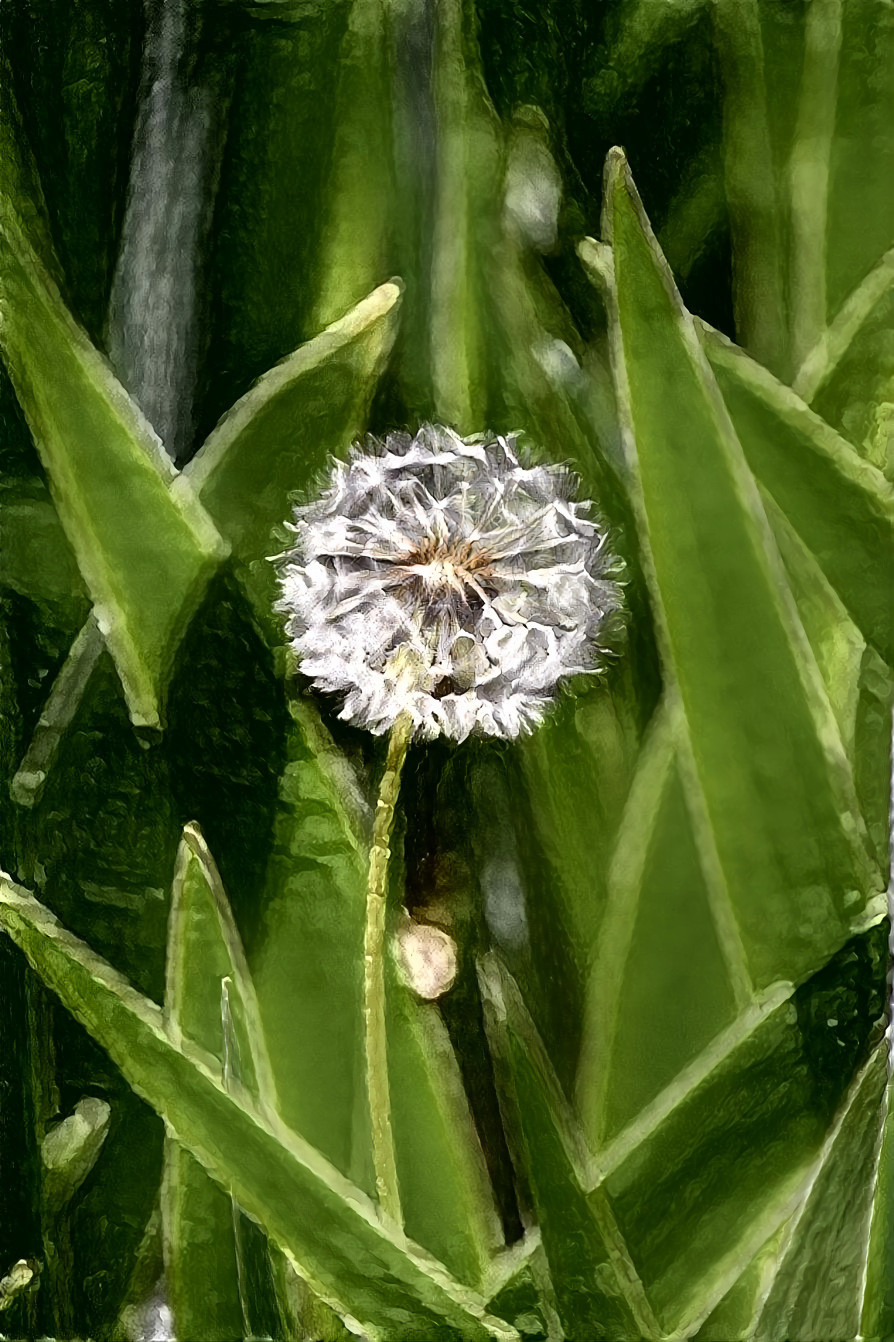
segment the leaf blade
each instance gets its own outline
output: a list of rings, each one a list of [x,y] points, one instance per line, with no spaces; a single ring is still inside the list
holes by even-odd
[[[225,1087],[232,1078],[265,1107],[273,1108],[275,1094],[254,992],[237,930],[217,870],[197,826],[186,826],[176,862],[169,919],[165,1015],[175,1039],[184,1035],[219,1060]],[[171,1137],[166,1138],[161,1198],[167,1292],[178,1336],[224,1339],[266,1332],[259,1316],[271,1314],[272,1284],[256,1226],[248,1227],[232,1198],[214,1182],[193,1156]],[[257,1271],[248,1272],[247,1258]]]
[[[0,287],[4,316],[0,337],[9,371],[50,480],[50,490],[120,675],[134,722],[157,727],[161,718],[161,701],[179,638],[227,549],[207,515],[190,493],[172,499],[160,444],[130,399],[65,308],[58,291],[30,246],[9,199],[1,198],[4,243]]]
[[[615,340],[622,398],[636,444],[638,522],[661,634],[664,668],[678,686],[687,725],[691,766],[700,786],[704,813],[741,934],[751,976],[758,988],[778,978],[799,978],[819,966],[847,935],[852,913],[867,902],[876,880],[862,837],[862,824],[848,765],[753,484],[716,387],[698,348],[695,333],[649,230],[621,156],[616,151],[608,170],[606,228],[613,240],[618,312]],[[758,639],[741,639],[743,627],[760,631]]]
[[[297,1135],[273,1126],[225,1091],[194,1046],[175,1047],[169,1039],[160,1010],[138,993],[29,895],[4,877],[0,886],[0,922],[49,985],[103,1045],[137,1091],[162,1112],[172,1131],[303,1266],[309,1277],[375,1333],[381,1330],[396,1338],[436,1338],[444,1342],[454,1326],[471,1342],[518,1337],[512,1328],[486,1316],[481,1298],[459,1285],[408,1241],[400,1242],[381,1226],[368,1199]]]
[[[889,659],[894,660],[894,623],[889,596],[894,563],[890,558],[894,544],[894,490],[870,464],[860,460],[849,444],[792,392],[715,331],[699,325],[702,342],[752,470],[814,555],[865,637]]]
[[[370,1188],[370,1144],[363,1078],[361,973],[370,828],[368,809],[349,764],[336,748],[312,704],[295,695],[291,702],[290,760],[283,778],[265,894],[266,919],[252,966],[263,1020],[274,1051],[282,1114],[291,1127],[308,1137],[339,1167]],[[417,1002],[389,971],[387,1025],[392,1114],[401,1197],[407,1231],[462,1279],[480,1285],[497,1242],[493,1199],[453,1052],[436,1008]],[[442,1171],[436,1183],[428,1177],[432,1168]]]

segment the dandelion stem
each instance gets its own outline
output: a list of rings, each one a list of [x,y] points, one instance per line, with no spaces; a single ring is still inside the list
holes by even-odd
[[[367,1093],[371,1126],[376,1192],[382,1211],[399,1225],[402,1221],[396,1168],[389,1089],[386,1030],[385,966],[384,953],[390,842],[402,771],[412,732],[412,720],[405,714],[397,719],[390,733],[387,756],[376,807],[368,877],[364,950],[364,1017]]]

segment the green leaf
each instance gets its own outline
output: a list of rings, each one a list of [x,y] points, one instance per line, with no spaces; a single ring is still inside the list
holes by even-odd
[[[686,780],[679,759],[683,725],[671,702],[663,704],[650,727],[616,832],[615,846],[608,866],[605,912],[590,971],[576,1086],[578,1109],[591,1142],[599,1148],[646,1108],[721,1032],[731,1026],[743,1001],[741,980],[736,977],[735,920],[704,867],[686,798]]]
[[[0,57],[0,197],[15,204],[33,246],[55,281],[59,282],[61,274],[53,245],[47,209],[38,172],[31,155],[24,150],[27,141],[20,112],[15,98],[13,74],[4,52]]]
[[[173,1040],[185,1037],[219,1059],[222,1082],[228,1089],[232,1080],[270,1112],[274,1112],[275,1096],[258,1010],[242,947],[217,870],[196,826],[187,825],[178,854],[169,920],[165,1013]],[[258,1228],[245,1225],[239,1208],[186,1149],[171,1138],[166,1139],[162,1199],[167,1294],[178,1336],[226,1340],[258,1333],[258,1311],[269,1311],[272,1281],[256,1271],[253,1278],[248,1269],[260,1246],[249,1241]]]
[[[488,282],[481,262],[496,242],[492,231],[500,147],[499,126],[478,74],[479,57],[471,32],[465,0],[443,0],[434,15],[432,82],[437,119],[433,220],[425,225],[431,232],[430,288],[426,295],[434,413],[437,418],[467,433],[479,431],[487,412],[486,374],[488,329],[483,319],[483,297]]]
[[[509,1130],[531,1185],[563,1324],[571,1336],[609,1335],[624,1338],[688,1336],[719,1306],[755,1257],[816,1186],[837,1131],[832,1119],[845,1097],[855,1062],[864,1057],[880,1004],[878,991],[854,1013],[854,1003],[868,975],[877,974],[883,944],[876,928],[868,942],[854,944],[799,990],[781,984],[707,1047],[625,1130],[600,1150],[591,1150],[559,1087],[553,1068],[512,979],[492,956],[482,966],[489,1030],[502,1067]]]
[[[724,84],[724,159],[726,190],[734,254],[733,288],[737,337],[760,361],[781,374],[786,371],[782,238],[764,56],[764,45],[759,0],[717,0],[712,6],[716,42]]]
[[[695,1336],[696,1342],[742,1342],[747,1339],[758,1308],[768,1292],[786,1227],[784,1223],[766,1242],[744,1270],[730,1290],[711,1312]]]
[[[390,267],[392,211],[398,198],[394,177],[389,38],[385,15],[390,7],[381,0],[351,0],[348,22],[337,58],[338,80],[332,165],[326,180],[326,223],[314,269],[319,277],[319,294],[314,314],[321,327],[361,298]]]
[[[0,583],[44,607],[49,606],[59,610],[65,619],[73,625],[83,620],[89,601],[72,551],[43,481],[35,479],[11,483],[0,492]]]
[[[625,0],[613,18],[613,30],[601,68],[586,89],[587,104],[603,117],[625,97],[642,87],[660,64],[666,50],[680,40],[707,8],[707,0],[671,0],[657,7],[651,0]]]
[[[730,912],[724,948],[740,1002],[779,978],[798,980],[822,964],[853,928],[879,880],[870,858],[851,772],[823,686],[804,636],[757,491],[714,381],[644,216],[620,151],[613,151],[608,168],[605,231],[613,244],[617,299],[614,347],[620,398],[636,480],[633,495],[665,673],[679,695],[686,727],[682,760],[699,843]]]
[[[894,674],[872,648],[867,648],[862,661],[854,736],[855,777],[869,833],[882,869],[890,868],[890,818],[891,796],[890,742],[892,734],[892,705],[894,701]]]
[[[813,1338],[848,1338],[857,1336],[860,1330],[860,1312],[879,1135],[883,1117],[881,1105],[885,1086],[887,1051],[884,1045],[877,1050],[854,1085],[850,1098],[827,1141],[812,1186],[792,1222],[771,1287],[748,1336],[759,1342],[776,1342],[780,1337]]]
[[[600,936],[605,908],[605,889],[609,859],[638,754],[641,736],[628,664],[610,670],[607,686],[564,704],[538,731],[518,746],[517,765],[527,787],[530,822],[529,840],[524,846],[524,870],[533,902],[541,899],[559,902],[555,915],[567,930],[570,952],[582,974],[588,970]]]
[[[18,805],[32,807],[40,800],[47,777],[57,758],[64,736],[73,722],[94,671],[105,649],[105,643],[92,613],[75,639],[52,685],[28,746],[10,785],[11,795]]]
[[[867,645],[834,590],[827,581],[817,561],[770,499],[765,499],[765,506],[797,606],[799,616],[810,645],[837,723],[841,740],[856,771],[859,762],[856,757],[855,737],[862,665]]]
[[[726,200],[720,156],[716,148],[712,147],[696,159],[689,169],[669,207],[659,233],[660,244],[672,271],[684,281],[717,232],[723,227],[726,217]]]
[[[134,722],[159,726],[162,697],[179,640],[225,550],[207,515],[186,490],[173,498],[161,444],[63,304],[57,289],[27,239],[12,200],[0,196],[0,222],[4,239],[0,286],[3,314],[0,341],[16,391],[48,475],[53,499],[93,601],[98,620],[116,664]]]
[[[355,1091],[362,1079],[360,1048],[362,925],[361,893],[366,887],[367,805],[353,778],[351,768],[333,743],[312,704],[294,695],[289,702],[292,724],[273,828],[273,841],[261,901],[262,925],[250,962],[265,1030],[277,1067],[276,1081],[283,1118],[342,1170],[358,1178],[366,1167],[352,1159]]]
[[[495,1261],[489,1286],[489,1309],[515,1326],[523,1338],[538,1342],[559,1342],[563,1335],[556,1311],[551,1283],[539,1232],[535,1229],[527,1232],[524,1238],[508,1248]]]
[[[813,554],[864,636],[894,662],[894,614],[890,597],[894,565],[894,490],[870,464],[862,462],[850,446],[797,396],[719,334],[699,326],[704,348],[716,377],[750,468]]]
[[[263,901],[264,922],[252,965],[262,1017],[273,1057],[282,1118],[359,1182],[371,1188],[369,1131],[362,1071],[362,963],[370,821],[368,808],[348,761],[333,743],[312,704],[295,696],[290,705],[293,720]],[[417,1001],[389,975],[388,1044],[392,1118],[406,1231],[464,1280],[479,1285],[497,1243],[493,1200],[453,1053],[437,1009]]]
[[[172,476],[174,496],[192,497],[196,489],[232,545],[259,622],[277,641],[282,637],[279,622],[272,610],[276,579],[266,556],[279,544],[273,531],[286,520],[291,496],[301,490],[326,463],[328,454],[342,450],[363,425],[376,382],[392,345],[400,288],[395,281],[381,286],[342,318],[265,375],[226,415],[181,476]],[[37,802],[61,740],[84,694],[101,651],[95,632],[84,626],[50,692],[42,717],[15,779],[16,799],[25,806]],[[11,580],[23,566],[15,549],[9,558]],[[0,564],[16,533],[0,549]]]
[[[213,423],[253,379],[317,332],[320,275],[317,264],[330,220],[324,207],[326,188],[337,168],[332,159],[336,133],[335,71],[352,7],[263,2],[257,5],[236,4],[217,14],[215,43],[236,63],[227,120],[226,162],[215,202],[213,241],[207,275],[209,292],[214,295],[214,320],[207,369],[210,384],[202,411],[205,423]],[[371,283],[388,276],[384,269]],[[347,303],[359,295],[345,295]]]
[[[388,987],[388,1061],[397,1166],[406,1230],[438,1258],[460,1279],[483,1292],[494,1255],[503,1240],[486,1167],[451,1041],[437,1005],[416,1000],[392,970]]]
[[[185,1039],[175,1047],[159,1010],[60,925],[34,898],[4,877],[0,891],[0,923],[49,985],[106,1049],[132,1085],[162,1114],[172,1133],[299,1264],[309,1280],[372,1333],[396,1339],[449,1339],[453,1330],[469,1342],[492,1338],[517,1339],[514,1329],[486,1315],[482,1298],[457,1283],[423,1252],[382,1226],[369,1199],[298,1135],[267,1119],[244,1093],[237,1101],[215,1076],[215,1061]]]
[[[889,1060],[889,1075],[883,1110],[883,1125],[874,1192],[866,1266],[865,1285],[859,1334],[868,1342],[880,1342],[894,1335],[894,1108]]]
[[[839,0],[841,33],[835,104],[835,130],[830,159],[827,234],[827,285],[830,316],[894,243],[894,31],[889,6],[882,0]]]
[[[46,1197],[57,1206],[67,1202],[81,1185],[94,1166],[107,1134],[111,1115],[110,1105],[97,1097],[87,1097],[77,1104],[72,1114],[52,1128],[43,1139],[41,1150]]]
[[[828,313],[827,286],[827,256],[830,198],[830,167],[835,133],[837,84],[842,37],[842,0],[819,0],[804,10],[804,33],[798,108],[788,168],[790,240],[788,261],[789,335],[789,378],[824,332]]]
[[[795,387],[826,421],[835,426],[856,448],[858,452],[890,478],[894,477],[894,358],[889,334],[894,320],[894,248],[890,249],[848,298],[802,366]]]
[[[304,489],[327,464],[330,454],[344,449],[362,429],[375,386],[393,344],[401,287],[394,279],[376,289],[342,317],[270,370],[228,411],[178,478],[174,493],[194,492],[225,536],[235,556],[246,565],[269,555],[273,528],[287,520],[289,497]]]
[[[620,1237],[609,1204],[602,1194],[588,1195],[596,1172],[516,987],[495,956],[487,956],[479,969],[492,1046],[504,1071],[504,1096],[511,1096],[509,1119],[525,1151],[525,1169],[530,1179],[563,1325],[570,1337],[657,1338],[660,1328]]]

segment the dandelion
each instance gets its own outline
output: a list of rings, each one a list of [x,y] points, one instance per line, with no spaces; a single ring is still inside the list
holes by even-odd
[[[321,498],[295,510],[296,545],[278,560],[287,631],[305,673],[319,690],[343,697],[342,717],[377,734],[389,731],[406,715],[418,740],[445,736],[461,742],[472,734],[514,738],[539,724],[562,683],[574,675],[598,672],[605,663],[607,630],[621,603],[617,564],[589,504],[575,500],[576,477],[563,466],[522,464],[515,436],[463,439],[448,428],[425,426],[413,437],[399,432],[354,450],[348,462],[336,465]]]
[[[366,907],[363,1002],[367,1093],[377,1194],[382,1214],[400,1225],[401,1215],[388,1090],[384,957],[390,842],[401,775],[410,741],[446,737],[460,742],[473,735],[515,738],[537,726],[569,677],[597,673],[605,666],[611,625],[621,606],[619,567],[591,505],[576,499],[576,477],[564,466],[531,464],[522,461],[515,436],[461,438],[449,428],[424,425],[415,436],[399,432],[354,448],[347,462],[336,464],[320,497],[294,511],[295,546],[276,558],[287,633],[305,674],[319,691],[340,696],[342,718],[390,739],[373,825]],[[456,972],[456,948],[447,934],[410,923],[395,939],[396,957],[403,980],[418,996],[435,998],[449,989]]]

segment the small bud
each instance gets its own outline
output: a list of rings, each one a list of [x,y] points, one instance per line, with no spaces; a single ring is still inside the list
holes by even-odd
[[[409,988],[424,1000],[435,1000],[449,990],[455,981],[457,970],[457,947],[453,939],[445,932],[437,927],[408,920],[395,936],[397,961],[403,978]]]

